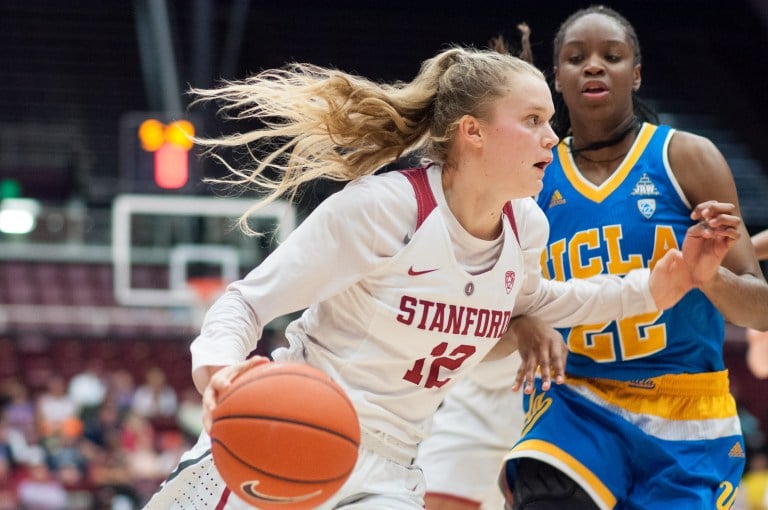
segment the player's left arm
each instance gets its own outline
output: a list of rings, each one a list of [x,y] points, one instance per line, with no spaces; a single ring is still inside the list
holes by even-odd
[[[768,260],[768,229],[760,232],[752,236],[751,240],[753,245],[755,249],[758,260]]]
[[[743,221],[738,227],[741,236],[731,247],[716,274],[705,283],[698,286],[730,323],[762,330],[768,329],[768,286],[762,272]],[[736,187],[730,167],[720,151],[711,140],[691,133],[678,131],[673,136],[669,146],[669,160],[672,170],[689,202],[694,208],[694,220],[698,221],[695,206],[708,201],[735,204],[734,214],[741,216]]]

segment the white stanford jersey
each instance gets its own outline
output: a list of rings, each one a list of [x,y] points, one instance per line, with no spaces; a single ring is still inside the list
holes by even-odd
[[[504,208],[502,237],[494,242],[476,240],[459,227],[448,208],[442,191],[440,167],[432,167],[360,178],[323,202],[264,262],[241,281],[233,283],[208,312],[200,336],[192,343],[193,371],[205,365],[229,365],[243,360],[255,347],[263,326],[274,318],[305,308],[304,314],[287,328],[286,335],[294,352],[307,363],[325,371],[345,389],[355,405],[364,429],[384,432],[407,444],[417,444],[428,432],[430,420],[449,387],[480,362],[504,332],[518,297],[518,310],[542,317],[557,326],[599,322],[621,316],[648,312],[656,309],[647,288],[647,269],[622,279],[606,275],[595,279],[564,282],[549,281],[541,278],[540,256],[548,235],[547,221],[532,199],[513,200]],[[489,253],[470,254],[474,261],[496,259],[490,268],[478,275],[466,272],[467,261],[456,259],[457,246],[483,246]]]

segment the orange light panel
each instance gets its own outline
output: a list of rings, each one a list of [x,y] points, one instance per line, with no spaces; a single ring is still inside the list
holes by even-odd
[[[160,188],[167,189],[177,189],[182,187],[187,183],[188,177],[188,151],[181,147],[171,144],[165,144],[160,149],[155,152],[155,182]]]

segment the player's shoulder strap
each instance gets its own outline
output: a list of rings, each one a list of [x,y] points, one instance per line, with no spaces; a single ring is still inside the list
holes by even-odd
[[[520,241],[513,208],[512,203],[508,201],[505,205],[503,209],[504,214],[507,216],[508,220],[518,242],[519,245]]]
[[[434,209],[438,205],[428,181],[427,167],[421,167],[402,170],[399,171],[410,181],[415,193],[418,207],[416,229],[418,229],[426,218]],[[519,236],[513,209],[511,202],[507,202],[503,208],[503,212],[507,217],[511,227],[519,243]]]
[[[429,184],[427,172],[427,167],[422,167],[400,170],[400,171],[410,182],[414,190],[418,206],[416,229],[418,229],[427,217],[437,206],[437,202],[435,197]]]

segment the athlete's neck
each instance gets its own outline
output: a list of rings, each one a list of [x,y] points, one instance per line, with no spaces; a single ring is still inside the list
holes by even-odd
[[[444,196],[449,209],[464,230],[474,237],[485,240],[495,240],[501,233],[501,207],[494,207],[493,201],[489,201],[486,196],[475,193],[473,183],[469,182],[456,183],[462,179],[457,170],[450,167],[443,167],[441,178]]]
[[[569,147],[571,152],[574,156],[618,145],[625,141],[630,135],[634,135],[642,123],[637,117],[633,115],[599,138],[594,138],[590,140],[589,137],[580,136],[580,133],[574,133],[570,141]],[[604,159],[602,158],[591,158],[588,156],[583,158],[592,161]]]

